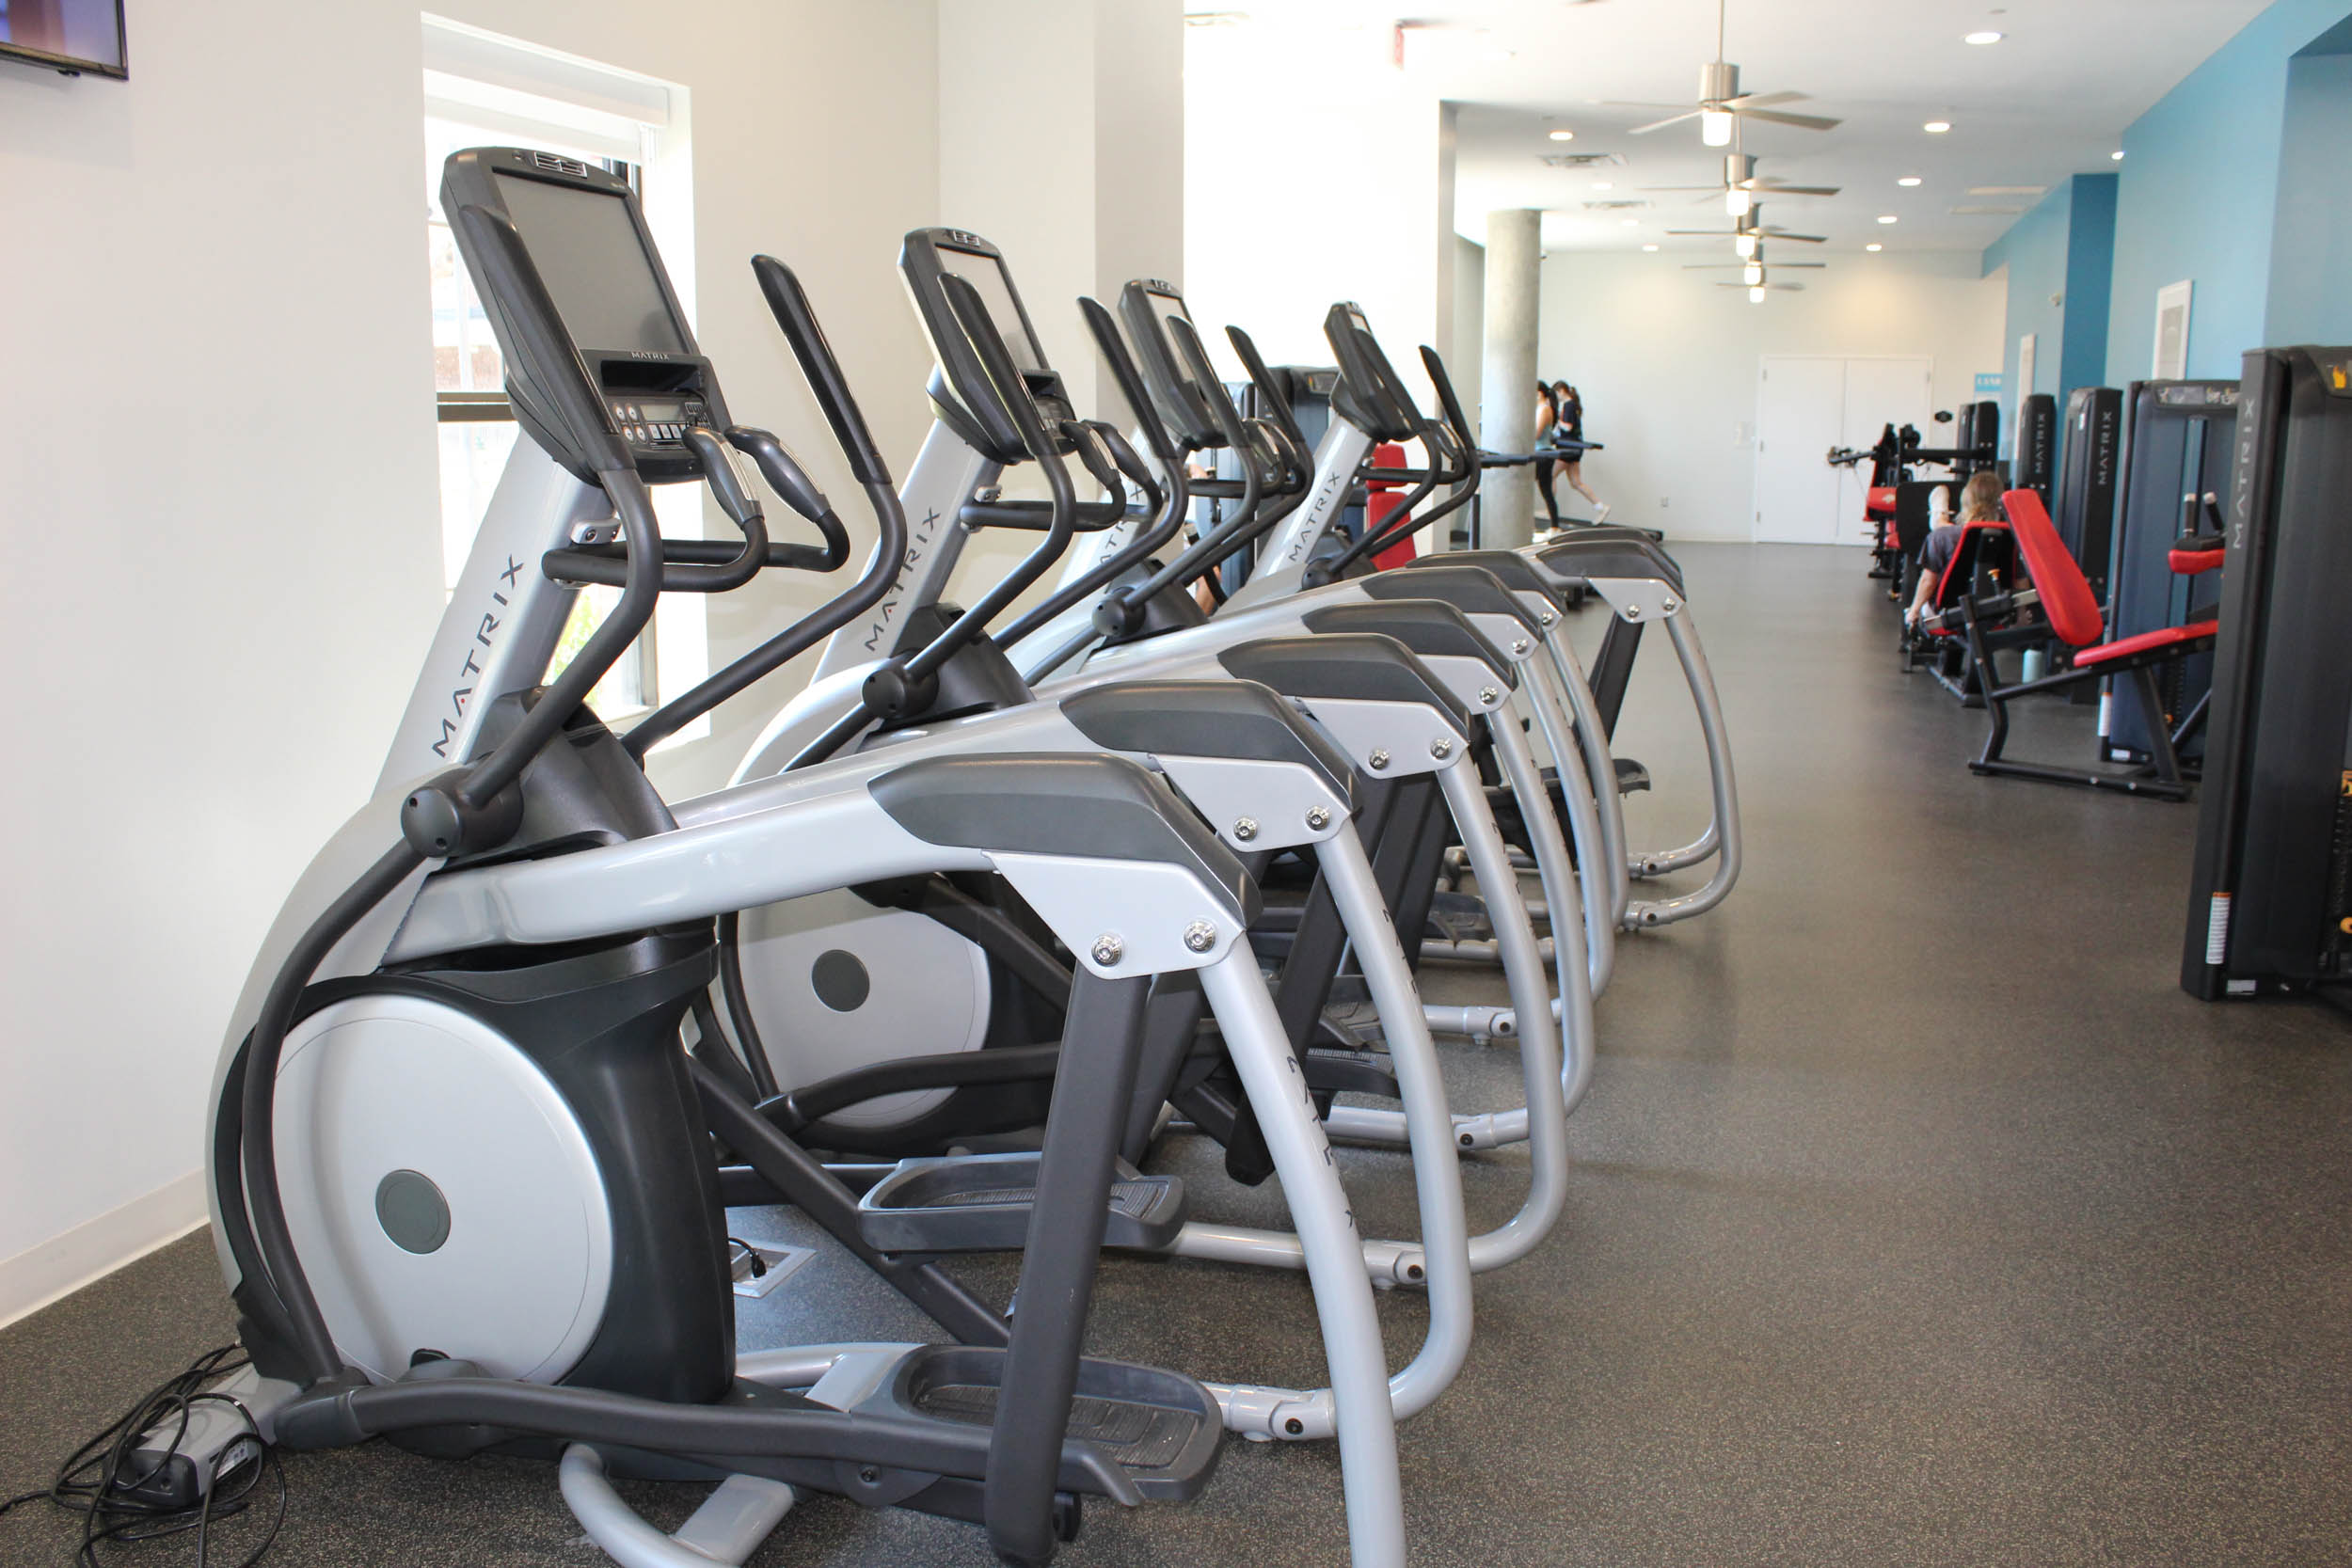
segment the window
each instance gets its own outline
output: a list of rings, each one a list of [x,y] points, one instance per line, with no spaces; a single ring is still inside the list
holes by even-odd
[[[500,351],[438,200],[442,166],[451,153],[474,145],[525,146],[591,162],[623,176],[637,192],[690,319],[693,314],[691,187],[682,88],[429,17],[424,24],[426,241],[431,284],[445,591],[453,587],[519,432],[505,398]],[[589,705],[608,721],[655,705],[664,693],[686,689],[709,672],[705,616],[699,599],[665,598],[652,626],[596,688]],[[618,598],[617,589],[583,587],[550,669],[551,676],[579,650]],[[656,512],[666,536],[703,536],[699,486],[656,486]],[[675,740],[707,733],[707,724],[691,726]]]

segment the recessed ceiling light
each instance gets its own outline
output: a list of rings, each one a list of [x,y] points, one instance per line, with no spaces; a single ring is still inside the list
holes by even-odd
[[[1951,122],[1941,120],[1931,120],[1924,124],[1923,129],[1927,134],[1939,135],[1947,133],[1952,129]]]
[[[1549,132],[1549,138],[1557,142],[1565,142],[1574,140],[1575,134],[1572,130],[1561,129],[1556,129]]]
[[[1922,178],[1915,177],[1903,177],[1898,180],[1899,185],[1906,188],[1916,187],[1922,185]]]
[[[1882,214],[1877,218],[1877,222],[1882,225],[1894,225],[1899,220],[1896,214]]]
[[[1613,189],[1613,182],[1595,182],[1591,188],[1597,191],[1609,191]]]
[[[2125,157],[2125,151],[2122,150],[2117,150],[2111,153],[2112,161],[2122,162]]]
[[[2001,41],[2005,35],[1997,31],[1985,30],[1971,33],[1964,36],[1963,41],[1972,45],[1988,45]]]
[[[1644,245],[1642,248],[1645,252],[1657,252],[1661,248],[1659,245],[1654,243]]]
[[[1639,220],[1634,218],[1629,217],[1621,220],[1621,226],[1628,227],[1639,227]]]
[[[1882,252],[1883,248],[1883,245],[1876,243],[1871,243],[1865,246],[1866,251],[1873,253]]]

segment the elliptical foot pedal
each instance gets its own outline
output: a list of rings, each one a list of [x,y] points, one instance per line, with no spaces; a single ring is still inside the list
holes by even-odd
[[[1041,1156],[1032,1152],[905,1159],[861,1197],[857,1215],[861,1239],[882,1252],[924,1254],[1017,1251],[1025,1246]],[[1186,1216],[1186,1200],[1180,1177],[1141,1174],[1122,1162],[1116,1167],[1104,1245],[1160,1251],[1171,1245]]]
[[[1613,757],[1613,761],[1615,768],[1618,791],[1621,795],[1652,789],[1651,773],[1643,763],[1625,757]]]
[[[1423,940],[1459,941],[1488,941],[1494,939],[1494,930],[1483,899],[1479,895],[1439,891],[1435,895],[1424,924]]]
[[[1223,1429],[1219,1406],[1206,1388],[1183,1373],[1089,1356],[1081,1361],[1066,1439],[1095,1444],[1120,1466],[1146,1498],[1185,1501],[1200,1493],[1216,1465]],[[905,1358],[889,1385],[857,1407],[979,1426],[993,1425],[1008,1353],[996,1348],[941,1345],[918,1348]]]

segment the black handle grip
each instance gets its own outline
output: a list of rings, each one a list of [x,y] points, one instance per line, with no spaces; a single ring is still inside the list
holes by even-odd
[[[576,347],[561,324],[560,312],[514,226],[503,217],[475,205],[465,205],[457,213],[458,227],[468,242],[469,261],[484,272],[485,293],[501,303],[530,385],[549,400],[578,454],[596,472],[634,467],[630,455]]]
[[[1140,456],[1117,428],[1104,421],[1089,421],[1089,425],[1098,436],[1118,471],[1142,494],[1142,511],[1156,514],[1160,508],[1163,489]]]
[[[1164,467],[1173,467],[1178,460],[1175,444],[1150,396],[1137,368],[1110,311],[1090,296],[1081,296],[1078,302],[1082,315],[1146,443]]]
[[[1279,425],[1289,438],[1302,450],[1308,445],[1287,396],[1279,386],[1251,337],[1237,325],[1228,325],[1227,336],[1266,407],[1266,417]]]
[[[960,275],[942,274],[942,288],[950,309],[1020,435],[1025,451],[1041,463],[1058,462],[1058,452],[1043,426],[1032,398],[977,288]]]
[[[819,522],[833,514],[829,501],[776,436],[763,429],[738,426],[727,431],[726,439],[752,458],[771,489],[796,513],[808,520]]]
[[[1423,344],[1419,348],[1425,371],[1437,393],[1445,421],[1465,453],[1476,449],[1476,437],[1442,358],[1431,345]]]
[[[1202,343],[1192,323],[1184,317],[1170,315],[1166,324],[1180,357],[1184,361],[1186,371],[1201,390],[1227,446],[1235,449],[1248,462],[1248,445],[1243,420],[1208,358]]]
[[[704,426],[693,426],[685,433],[684,440],[702,466],[706,481],[723,508],[739,529],[747,526],[750,520],[762,513],[758,502],[745,491],[719,434]]]
[[[798,280],[790,269],[774,257],[763,253],[753,258],[753,269],[763,294],[850,465],[852,475],[863,483],[891,485],[894,482],[863,419],[862,412]]]
[[[1102,437],[1100,426],[1089,420],[1067,420],[1060,423],[1060,433],[1072,445],[1082,465],[1100,488],[1112,495],[1123,498],[1119,470]]]

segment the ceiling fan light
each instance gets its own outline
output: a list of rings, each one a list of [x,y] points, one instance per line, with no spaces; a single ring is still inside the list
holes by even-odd
[[[1728,147],[1732,141],[1736,117],[1727,110],[1703,109],[1699,116],[1703,145],[1714,148]]]
[[[1725,198],[1727,213],[1735,218],[1746,217],[1754,205],[1754,195],[1750,190],[1737,186],[1727,189]]]
[[[1763,265],[1759,261],[1751,261],[1745,267],[1743,274],[1743,281],[1751,287],[1761,286],[1766,278]]]
[[[1761,285],[1750,286],[1748,296],[1751,303],[1759,305],[1765,302],[1767,295],[1767,289]]]
[[[1752,232],[1745,232],[1735,235],[1735,251],[1742,261],[1751,261],[1756,257],[1758,245],[1758,236]]]

